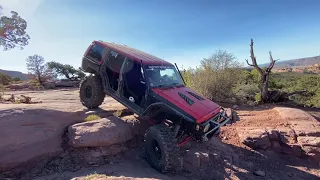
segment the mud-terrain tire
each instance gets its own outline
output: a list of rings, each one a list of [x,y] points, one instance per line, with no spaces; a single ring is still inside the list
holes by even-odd
[[[177,145],[177,141],[172,131],[164,124],[160,124],[158,125],[154,125],[147,129],[145,136],[145,144],[146,158],[149,164],[154,168],[161,173],[173,173],[177,171],[178,170],[179,158],[179,149]],[[159,152],[160,149],[160,154]]]
[[[90,75],[92,76],[86,76],[82,81],[80,84],[80,100],[83,105],[89,109],[96,108],[100,106],[104,100],[105,96],[105,92],[104,94],[103,89],[102,83],[100,77]]]

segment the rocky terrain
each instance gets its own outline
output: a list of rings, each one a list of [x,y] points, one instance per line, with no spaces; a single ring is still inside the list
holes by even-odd
[[[228,109],[228,114],[233,119],[231,123],[221,129],[221,134],[206,143],[189,142],[180,149],[181,153],[180,171],[175,174],[160,174],[149,166],[144,160],[143,141],[143,135],[145,130],[149,125],[145,119],[138,117],[110,97],[106,97],[101,109],[89,111],[80,104],[77,88],[40,91],[18,91],[6,92],[6,96],[13,94],[17,96],[23,95],[32,97],[32,100],[42,103],[29,104],[19,103],[0,103],[0,179],[19,179],[23,180],[34,179],[40,180],[67,179],[176,179],[269,179],[277,180],[294,179],[320,179],[320,173],[320,133],[320,109],[298,109],[269,105],[254,107],[242,107],[227,105],[221,105],[233,109]],[[83,120],[92,113],[102,118],[89,121]]]
[[[305,73],[309,73],[320,74],[320,66],[319,64],[316,64],[308,66],[294,67],[295,68],[290,67],[278,68],[278,69],[276,68],[272,71],[280,73],[283,72],[292,72]]]
[[[277,61],[277,62],[274,67],[275,69],[279,69],[289,67],[294,68],[298,67],[302,67],[313,66],[315,64],[320,64],[320,56],[312,56],[314,57],[297,58],[299,59],[283,60]],[[269,63],[259,65],[262,67],[268,67]]]

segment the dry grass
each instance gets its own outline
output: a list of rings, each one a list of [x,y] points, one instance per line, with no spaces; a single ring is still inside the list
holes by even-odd
[[[92,180],[104,178],[107,178],[107,175],[103,174],[100,174],[95,173],[88,175],[83,179],[86,180]]]
[[[117,117],[121,117],[123,113],[123,111],[124,110],[120,109],[116,111],[112,114]]]
[[[101,117],[97,115],[93,114],[88,116],[85,118],[85,121],[92,121],[96,120],[101,119]]]
[[[115,110],[117,111],[113,113],[113,115],[120,118],[125,116],[129,116],[134,114],[130,109],[124,108],[126,109],[121,109]]]
[[[16,99],[11,103],[16,104],[21,104],[21,101],[18,99]]]
[[[4,91],[5,91],[5,87],[1,84],[0,85],[0,101],[4,100],[3,99]]]

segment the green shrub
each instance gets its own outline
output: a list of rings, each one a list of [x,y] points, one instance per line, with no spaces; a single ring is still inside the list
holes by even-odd
[[[255,96],[255,102],[261,102],[261,93],[256,93]]]
[[[34,79],[29,81],[31,83],[29,87],[30,89],[37,90],[42,90],[43,88],[41,84],[38,82],[40,81],[38,81]]]
[[[287,72],[285,73],[276,73],[271,75],[273,76],[270,76],[272,84],[272,88],[275,89],[279,89],[288,93],[296,91],[306,90],[311,93],[309,94],[311,95],[295,95],[290,97],[290,99],[301,105],[304,105],[312,107],[320,107],[320,75],[314,74],[307,74],[292,72]]]
[[[211,57],[203,59],[199,68],[195,69],[190,69],[182,73],[187,85],[196,91],[200,94],[212,100],[222,102],[227,99],[229,99],[232,95],[232,89],[238,82],[242,78],[243,74],[242,70],[238,69],[242,66],[231,53],[221,50],[216,51]]]
[[[21,101],[19,99],[15,99],[13,103],[14,104],[21,104]]]
[[[234,56],[226,51],[219,50],[210,57],[203,59],[199,68],[184,70],[181,73],[185,81],[187,86],[193,89],[202,95],[212,100],[220,102],[226,102],[230,99],[235,98],[238,103],[243,103],[252,104],[252,102],[261,102],[259,89],[261,80],[260,73],[255,69],[241,69],[242,65],[238,62]],[[296,91],[307,90],[310,95],[295,95],[290,97],[290,100],[292,100],[299,104],[314,107],[320,107],[320,74],[308,74],[293,72],[275,73],[271,72],[269,77],[269,90],[279,90],[290,93]]]
[[[93,114],[88,116],[85,118],[85,121],[92,121],[96,120],[101,119],[101,117],[97,115]]]
[[[4,100],[3,99],[4,91],[5,91],[5,87],[1,84],[0,85],[0,101]]]
[[[259,93],[259,90],[256,84],[247,84],[240,83],[236,84],[232,91],[233,93],[232,97],[233,96],[237,97],[238,103],[242,103],[246,104],[246,102],[251,101],[253,101],[252,102],[256,100],[255,95],[257,93]]]
[[[12,80],[16,82],[20,82],[22,80],[20,78],[16,77],[15,76]]]
[[[12,80],[10,77],[2,73],[0,73],[0,84],[3,85],[9,85],[9,84]]]

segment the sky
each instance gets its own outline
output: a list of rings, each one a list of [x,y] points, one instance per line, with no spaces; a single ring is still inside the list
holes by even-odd
[[[29,56],[36,54],[43,56],[46,61],[57,61],[64,64],[69,64],[77,68],[81,66],[81,59],[88,45],[94,40],[102,40],[127,45],[149,53],[173,63],[177,63],[179,67],[187,68],[199,66],[201,60],[210,56],[219,49],[225,50],[237,57],[238,61],[245,63],[245,59],[250,58],[250,39],[253,38],[254,42],[255,54],[259,64],[270,62],[268,52],[272,51],[274,59],[285,60],[320,55],[320,0],[270,0],[266,1],[246,0],[177,0],[173,1],[169,0],[88,0],[0,0],[0,4],[3,8],[3,12],[7,14],[12,10],[18,12],[20,16],[28,22],[27,32],[31,38],[28,45],[22,50],[18,48],[6,51],[0,50],[0,69],[13,70],[27,72],[25,59]]]

